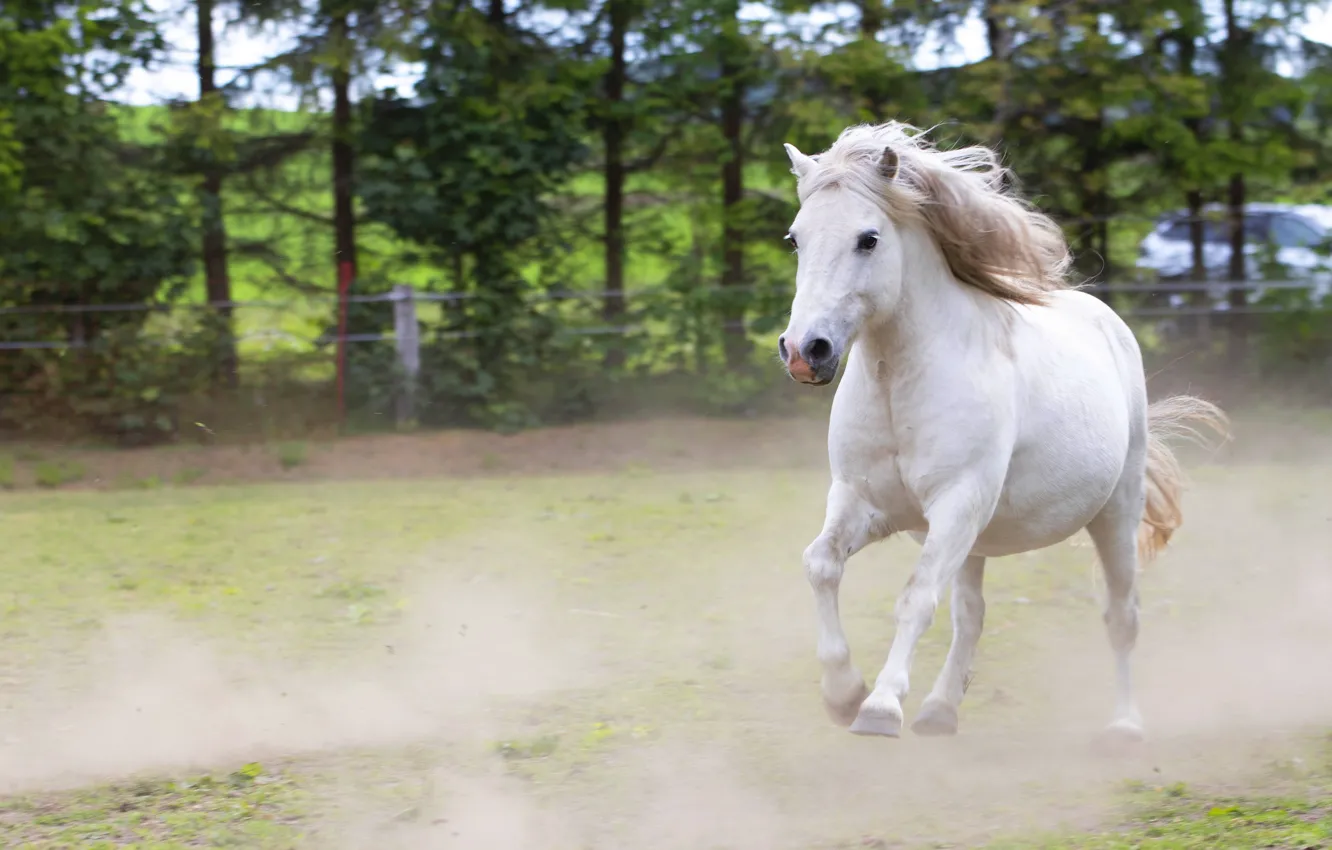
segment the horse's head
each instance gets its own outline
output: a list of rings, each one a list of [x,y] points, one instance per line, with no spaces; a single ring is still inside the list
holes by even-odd
[[[915,297],[919,290],[963,284],[1005,303],[1040,304],[1047,291],[1065,286],[1064,274],[1070,259],[1060,226],[1016,196],[994,151],[980,145],[941,151],[929,145],[916,129],[896,121],[881,125],[850,127],[823,155],[807,156],[790,144],[785,145],[796,179],[800,209],[787,234],[797,253],[796,291],[787,328],[778,341],[779,353],[794,380],[819,386],[832,382],[844,354],[862,332],[905,314],[904,305],[923,301]]]
[[[786,237],[797,253],[796,290],[788,326],[778,342],[779,352],[794,380],[822,386],[832,381],[843,356],[860,330],[874,316],[891,312],[900,293],[902,272],[901,234],[884,207],[854,181],[830,181],[802,198],[802,205]],[[817,177],[821,168],[818,161],[788,144],[786,148],[796,176],[803,180]],[[895,178],[899,159],[891,148],[882,149],[870,179],[886,184]]]

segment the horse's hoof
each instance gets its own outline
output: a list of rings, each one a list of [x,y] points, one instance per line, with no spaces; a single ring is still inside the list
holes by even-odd
[[[1136,721],[1128,719],[1122,719],[1112,722],[1097,738],[1095,744],[1096,750],[1103,755],[1123,755],[1138,745],[1144,742],[1145,736],[1142,726]]]
[[[842,727],[850,726],[854,722],[863,703],[870,693],[869,689],[862,681],[854,695],[845,701],[837,702],[830,701],[825,695],[824,700],[824,707],[831,719],[838,725]]]
[[[857,735],[899,738],[903,719],[900,710],[865,703],[861,708],[850,728],[850,732]]]
[[[957,735],[959,723],[957,709],[943,700],[927,700],[922,705],[917,717],[913,722],[911,728],[914,734],[927,737],[948,736]]]

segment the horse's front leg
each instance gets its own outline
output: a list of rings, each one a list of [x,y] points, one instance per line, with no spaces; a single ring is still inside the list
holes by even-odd
[[[840,621],[838,594],[846,560],[871,542],[886,535],[883,518],[847,484],[834,480],[828,495],[824,527],[820,534],[805,550],[803,560],[814,595],[818,622],[818,658],[822,669],[821,690],[826,709],[835,722],[843,726],[850,725],[869,692],[861,674],[851,662],[849,646]]]
[[[964,697],[972,662],[983,627],[986,605],[983,596],[984,557],[974,556],[967,557],[953,582],[952,604],[953,638],[947,657],[931,692],[924,701],[912,725],[913,732],[924,736],[955,735],[958,728],[958,710]]]
[[[917,564],[896,605],[897,628],[886,663],[877,679],[875,689],[862,704],[850,730],[855,734],[899,737],[903,719],[902,702],[909,691],[909,674],[918,641],[931,624],[942,592],[954,578],[965,563],[990,512],[979,507],[985,502],[973,490],[962,488],[934,502],[925,513],[929,528]]]

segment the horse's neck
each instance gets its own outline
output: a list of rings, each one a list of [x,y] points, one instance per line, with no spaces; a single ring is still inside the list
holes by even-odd
[[[868,359],[882,360],[892,368],[921,369],[929,360],[941,357],[951,359],[962,354],[968,347],[994,344],[1003,305],[956,280],[935,243],[925,234],[912,231],[903,234],[904,261],[901,297],[893,314],[872,325],[862,339]]]

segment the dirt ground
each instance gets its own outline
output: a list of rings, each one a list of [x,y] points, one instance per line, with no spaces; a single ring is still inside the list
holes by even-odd
[[[537,429],[508,435],[476,430],[465,430],[373,435],[281,443],[215,444],[206,436],[164,448],[118,451],[35,443],[11,446],[7,452],[18,459],[18,487],[34,486],[33,467],[45,459],[62,458],[80,466],[83,475],[66,487],[103,489],[131,487],[153,478],[163,483],[227,484],[268,481],[318,481],[613,472],[631,467],[663,471],[693,469],[737,469],[777,465],[816,466],[824,461],[824,425],[816,418],[804,417],[790,420],[748,420],[689,418],[605,423]],[[300,454],[294,463],[283,464],[283,452]]]
[[[54,459],[71,464],[77,471],[59,486],[71,489],[119,489],[192,484],[231,484],[272,481],[340,481],[606,473],[632,469],[656,472],[769,468],[826,469],[826,411],[817,408],[781,418],[658,418],[543,428],[508,435],[476,430],[434,431],[271,443],[230,443],[202,426],[165,449],[112,450],[39,443],[0,444],[0,456],[15,459],[14,488],[36,487],[37,465]],[[1235,408],[1236,440],[1206,457],[1223,462],[1296,463],[1331,455],[1332,414],[1323,409],[1263,408]]]
[[[284,468],[282,446],[204,446],[118,453],[25,446],[24,470],[57,456],[83,465],[86,476],[53,492],[0,494],[6,553],[0,577],[0,794],[36,795],[34,807],[1,811],[0,824],[36,847],[123,845],[140,829],[161,849],[187,830],[208,846],[537,850],[961,846],[1054,830],[1114,830],[1128,794],[1296,792],[1327,799],[1330,778],[1320,740],[1332,724],[1332,560],[1332,449],[1320,415],[1246,411],[1236,419],[1236,443],[1215,457],[1192,457],[1186,524],[1168,554],[1143,574],[1144,630],[1135,664],[1151,741],[1128,756],[1105,759],[1089,743],[1110,712],[1111,666],[1099,614],[1100,584],[1085,540],[991,563],[987,573],[988,619],[957,739],[861,740],[828,723],[819,704],[811,599],[798,562],[821,521],[826,472],[823,420],[661,420],[496,435],[469,433],[398,435],[309,444]],[[841,603],[855,661],[872,681],[892,640],[891,610],[918,548],[898,539],[852,560]],[[61,790],[240,770],[254,762],[272,798],[198,790],[168,814],[132,819],[135,804],[79,820]],[[931,683],[949,640],[945,603],[914,665],[908,720]]]

